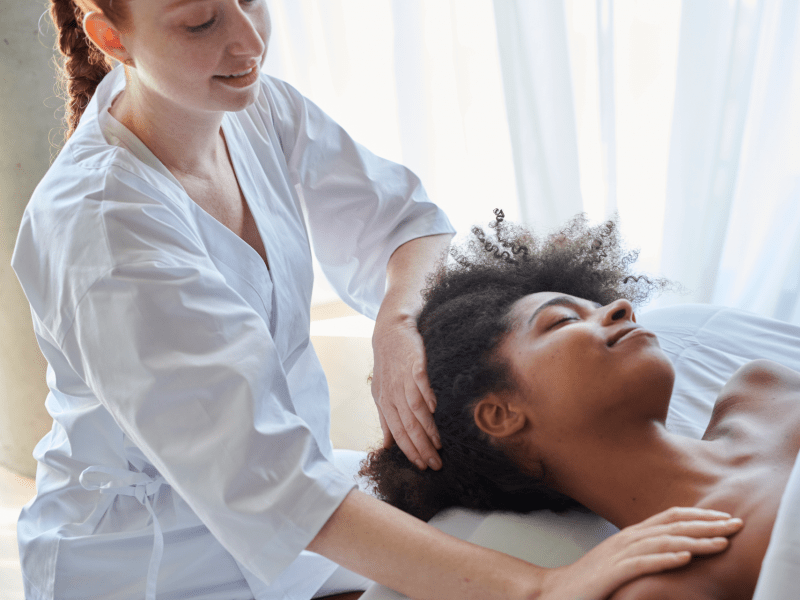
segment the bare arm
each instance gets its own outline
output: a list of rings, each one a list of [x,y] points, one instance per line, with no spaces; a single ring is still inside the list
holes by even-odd
[[[638,576],[684,565],[691,559],[689,553],[704,554],[718,552],[726,547],[727,539],[699,537],[729,535],[741,528],[741,522],[724,520],[721,514],[697,509],[672,509],[611,537],[573,565],[556,569],[544,569],[507,555],[458,540],[370,496],[352,491],[307,548],[350,569],[417,600],[464,600],[521,599],[558,600],[569,597],[605,598],[622,584]]]
[[[354,491],[349,495],[307,549],[323,555],[348,568],[418,600],[431,599],[478,600],[535,598],[541,579],[542,569],[506,555],[481,548],[445,534],[417,519],[367,495]]]

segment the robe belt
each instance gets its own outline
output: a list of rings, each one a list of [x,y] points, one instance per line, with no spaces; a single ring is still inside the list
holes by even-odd
[[[79,479],[82,486],[88,490],[98,490],[102,493],[109,494],[130,496],[134,497],[147,508],[153,520],[154,536],[153,550],[148,568],[145,600],[156,600],[156,588],[158,572],[163,554],[164,544],[162,530],[149,497],[156,494],[162,485],[169,485],[160,474],[153,478],[145,473],[109,467],[97,466],[92,466],[83,470]]]

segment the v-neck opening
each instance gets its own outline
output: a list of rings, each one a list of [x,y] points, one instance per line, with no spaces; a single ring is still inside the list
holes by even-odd
[[[239,243],[245,245],[248,252],[252,252],[266,271],[268,277],[274,285],[274,275],[270,266],[270,253],[256,213],[253,209],[244,186],[242,186],[240,174],[237,169],[235,156],[228,150],[228,141],[231,137],[225,122],[228,116],[224,115],[221,129],[226,150],[230,158],[231,167],[242,197],[252,218],[265,252],[266,262],[261,256],[249,243],[217,219],[191,198],[181,182],[177,178],[134,133],[112,115],[107,107],[104,111],[103,129],[110,129],[110,133],[115,137],[140,160],[160,173],[178,187],[191,204],[199,210],[203,217],[212,221],[229,235],[237,239]],[[124,88],[124,87],[114,94],[115,98]]]
[[[245,186],[242,185],[242,179],[237,169],[236,160],[233,153],[230,150],[228,140],[230,139],[224,123],[228,115],[224,115],[220,128],[225,146],[226,155],[229,160],[237,185],[238,190],[246,207],[253,221],[259,239],[264,252],[264,257],[261,257],[257,250],[250,245],[245,239],[234,233],[239,239],[243,242],[257,255],[259,259],[264,265],[271,279],[272,277],[272,270],[270,266],[270,254],[267,249],[267,245],[255,212],[252,210],[252,206],[245,190]],[[213,216],[209,214],[213,219]]]

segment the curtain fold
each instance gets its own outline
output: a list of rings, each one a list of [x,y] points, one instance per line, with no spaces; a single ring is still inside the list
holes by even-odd
[[[729,304],[795,323],[800,323],[800,4],[793,0],[777,0],[764,3],[759,33],[753,80],[738,172],[726,236],[717,276],[712,302]]]
[[[583,210],[580,186],[577,143],[570,61],[563,3],[549,0],[496,0],[494,4],[495,20],[508,119],[522,220],[540,230],[552,229]]]
[[[714,298],[724,241],[730,221],[754,74],[755,58],[760,38],[760,25],[763,3],[721,0],[693,0],[683,4],[666,196],[661,273],[685,286],[687,293],[672,299],[683,302],[709,302]]]
[[[616,132],[616,114],[614,64],[614,0],[596,0],[597,30],[598,86],[600,125],[601,158],[605,185],[605,215],[612,215],[617,209],[617,155]]]

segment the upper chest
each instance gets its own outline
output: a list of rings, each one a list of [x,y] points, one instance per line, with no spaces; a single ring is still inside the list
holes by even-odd
[[[744,520],[744,527],[731,539],[729,547],[722,554],[695,558],[686,567],[637,580],[626,586],[613,596],[614,600],[627,600],[635,598],[685,598],[693,600],[751,600],[769,542],[778,509],[791,471],[800,450],[800,374],[776,363],[760,360],[749,363],[736,372],[720,392],[709,424],[703,439],[719,444],[728,458],[728,465],[720,483],[706,493],[697,506],[726,511]]]
[[[240,238],[256,251],[263,261],[269,266],[264,243],[254,216],[232,167],[228,166],[217,169],[213,174],[200,177],[182,175],[177,177],[187,194],[198,206]]]

